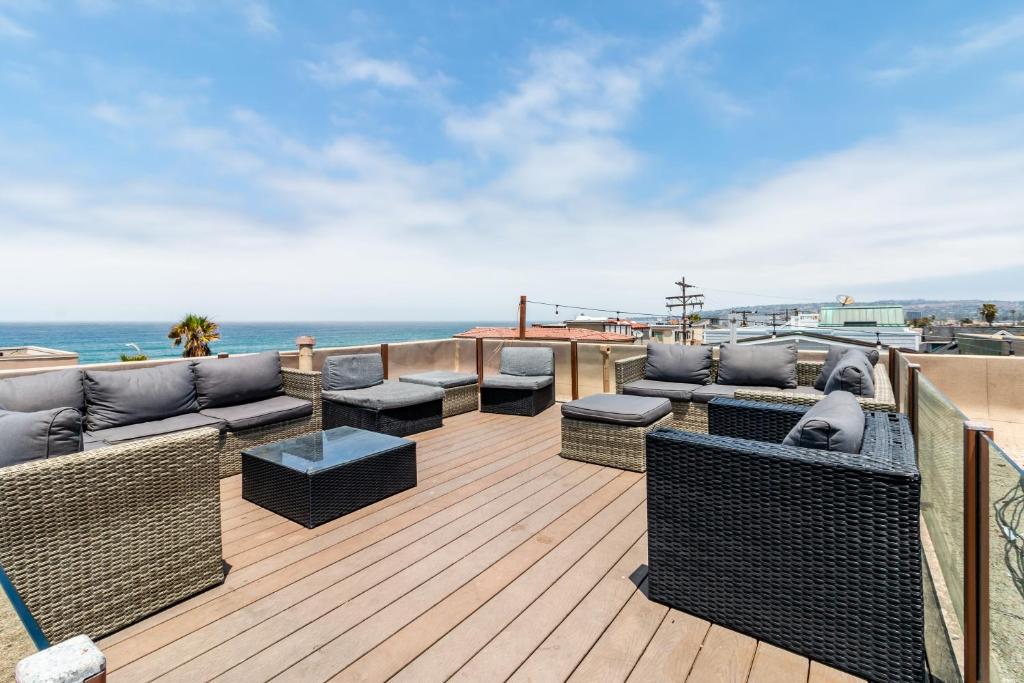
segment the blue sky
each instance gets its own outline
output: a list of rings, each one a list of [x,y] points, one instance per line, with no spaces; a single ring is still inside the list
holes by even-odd
[[[517,297],[656,312],[679,274],[705,287],[710,307],[792,300],[826,300],[841,292],[857,296],[1024,299],[1024,7],[1010,2],[823,3],[699,2],[601,3],[379,3],[222,1],[0,0],[0,286],[19,295],[0,298],[0,320],[165,319],[196,309],[227,319],[511,319]]]

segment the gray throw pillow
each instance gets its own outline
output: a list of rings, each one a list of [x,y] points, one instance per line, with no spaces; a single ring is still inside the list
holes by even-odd
[[[72,408],[55,408],[36,412],[14,412],[0,410],[0,467],[5,467],[35,460],[44,459],[78,452],[82,450],[82,414]]]
[[[775,345],[753,345],[723,344],[720,349],[719,369],[716,382],[721,385],[776,387],[782,389],[797,387],[797,349],[795,344]]]
[[[381,384],[384,380],[384,373],[381,354],[350,354],[326,358],[322,371],[322,389],[326,391],[338,391],[364,388]]]
[[[814,388],[820,390],[824,390],[829,377],[841,358],[850,352],[866,355],[873,368],[879,360],[879,353],[877,349],[863,349],[851,347],[845,347],[831,346],[828,350],[823,366],[814,384]]]
[[[501,350],[500,374],[523,376],[554,376],[554,356],[552,348],[542,347],[506,347]]]
[[[862,354],[857,353],[849,354],[843,356],[833,370],[824,388],[824,393],[829,394],[838,391],[847,391],[857,396],[868,397],[873,397],[875,393],[873,377],[873,369],[868,358]]]
[[[63,407],[71,407],[81,412],[85,410],[85,402],[81,371],[77,368],[22,376],[0,380],[0,409],[21,412],[30,412]]]
[[[280,357],[278,351],[267,351],[253,355],[222,359],[213,358],[196,361],[193,365],[198,402],[201,409],[230,406],[254,402],[281,395],[283,391]]]
[[[850,453],[859,453],[862,447],[865,421],[863,410],[854,396],[848,392],[838,391],[824,398],[811,407],[792,429],[783,441],[783,445]]]
[[[646,366],[644,378],[648,380],[695,384],[711,384],[712,346],[686,346],[678,344],[666,344],[654,343],[647,346]]]
[[[157,367],[115,371],[85,371],[85,387],[87,403],[85,425],[86,431],[94,431],[166,418],[198,411],[192,364],[188,362],[177,362]]]

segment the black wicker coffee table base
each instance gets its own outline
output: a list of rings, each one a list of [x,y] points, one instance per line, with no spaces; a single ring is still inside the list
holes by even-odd
[[[302,525],[313,528],[417,485],[416,456],[416,443],[407,440],[375,434],[401,443],[384,445],[387,449],[316,471],[305,471],[289,462],[274,462],[242,451],[242,480],[243,498]]]

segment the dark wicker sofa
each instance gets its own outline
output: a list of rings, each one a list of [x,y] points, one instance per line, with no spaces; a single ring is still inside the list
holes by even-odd
[[[650,598],[874,681],[922,681],[924,676],[923,621],[919,518],[920,482],[911,435],[905,415],[866,410],[862,452],[851,454],[779,445],[808,407],[718,398],[709,402],[709,435],[664,428],[647,436]]]
[[[506,347],[501,350],[500,374],[485,377],[481,385],[480,396],[480,412],[527,416],[535,416],[555,403],[555,375],[553,350],[545,347]]]

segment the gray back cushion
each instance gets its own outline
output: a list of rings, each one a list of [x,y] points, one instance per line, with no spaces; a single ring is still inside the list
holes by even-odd
[[[327,358],[322,371],[322,389],[331,391],[358,389],[378,385],[384,381],[384,373],[381,354],[349,354],[351,355],[334,356]]]
[[[644,378],[648,380],[697,384],[711,384],[712,346],[687,346],[676,344],[666,344],[654,343],[647,346],[646,370]]]
[[[507,347],[502,349],[501,354],[500,370],[501,374],[521,376],[554,376],[554,356],[552,348],[538,347]]]
[[[0,409],[21,412],[30,412],[63,407],[70,407],[82,412],[86,409],[81,369],[69,369],[0,380]]]
[[[781,389],[797,387],[797,349],[795,344],[777,345],[752,345],[722,344],[720,354],[717,383],[723,385],[776,387]]]
[[[0,410],[0,467],[4,467],[30,461],[74,453],[82,451],[82,415],[74,408],[55,408],[41,411],[27,412],[12,412]]]
[[[192,364],[187,362],[176,362],[164,366],[120,371],[85,371],[85,387],[87,403],[85,430],[93,431],[171,417],[198,410]]]
[[[280,357],[277,351],[266,351],[255,355],[221,359],[208,359],[197,361],[193,365],[198,402],[201,409],[237,405],[261,400],[281,395],[283,391]]]
[[[856,353],[849,353],[843,355],[832,371],[826,383],[824,391],[827,395],[837,391],[849,392],[857,396],[868,397],[873,397],[875,392],[872,366],[869,360],[864,354]]]
[[[877,349],[864,349],[849,347],[843,347],[831,346],[828,350],[823,366],[814,384],[814,388],[820,390],[824,390],[828,379],[834,369],[842,357],[849,353],[855,353],[864,355],[868,358],[873,368],[879,360],[879,353]]]
[[[827,396],[811,407],[792,429],[783,441],[784,445],[859,454],[862,445],[865,422],[863,410],[854,396],[847,392],[838,391]]]

